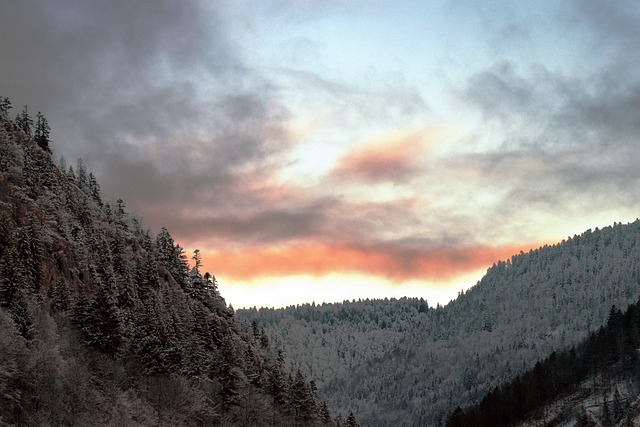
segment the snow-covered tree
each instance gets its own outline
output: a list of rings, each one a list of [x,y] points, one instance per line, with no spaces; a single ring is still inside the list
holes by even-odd
[[[0,113],[7,115],[8,115],[12,107],[12,103],[8,97],[1,97],[0,95]]]
[[[38,146],[46,152],[51,153],[50,142],[50,127],[48,122],[44,115],[39,111],[38,112],[36,118],[34,140]]]
[[[31,137],[32,135],[33,127],[34,123],[33,119],[29,114],[27,105],[24,105],[23,109],[16,117],[15,122],[18,126],[27,136]]]

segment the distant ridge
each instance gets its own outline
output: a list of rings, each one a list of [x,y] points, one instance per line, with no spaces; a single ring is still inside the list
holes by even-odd
[[[239,310],[236,317],[256,322],[263,327],[271,340],[284,346],[286,364],[316,378],[319,393],[338,409],[348,404],[365,426],[387,426],[442,425],[456,406],[470,404],[500,384],[527,369],[556,350],[569,348],[605,323],[612,304],[623,310],[640,297],[640,220],[629,224],[616,223],[601,229],[589,230],[559,243],[516,255],[492,266],[478,284],[443,308],[427,307],[426,301],[418,299],[367,300],[337,304],[303,305],[283,309]]]
[[[485,395],[479,403],[463,409],[458,406],[447,419],[447,427],[485,427],[555,425],[598,426],[635,426],[640,424],[640,358],[638,352],[640,345],[640,301],[628,307],[625,312],[612,307],[606,324],[577,345],[565,350],[553,353],[530,369]]]

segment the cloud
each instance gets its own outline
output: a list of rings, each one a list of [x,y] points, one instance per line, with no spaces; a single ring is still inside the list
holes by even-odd
[[[509,258],[520,250],[527,250],[540,246],[536,244],[499,247],[420,247],[391,242],[370,245],[301,244],[237,251],[206,251],[203,256],[204,267],[214,273],[218,272],[228,280],[254,280],[263,277],[270,277],[303,275],[322,276],[337,273],[352,273],[381,277],[396,282],[415,280],[445,280],[486,267],[490,267],[496,261]]]
[[[552,7],[565,13],[563,30],[577,36],[576,59],[584,51],[600,59],[587,65],[567,68],[523,61],[529,45],[539,41],[539,28],[514,5],[500,12],[472,4],[465,16],[481,8],[489,35],[482,37],[501,58],[489,67],[480,50],[473,71],[449,69],[452,64],[475,60],[466,57],[440,66],[460,83],[454,92],[467,110],[453,113],[465,130],[468,109],[481,118],[477,128],[451,145],[451,135],[427,125],[442,120],[424,94],[433,94],[436,107],[440,90],[415,86],[420,79],[397,64],[386,68],[372,62],[360,80],[349,79],[338,65],[323,63],[323,44],[301,28],[310,21],[331,23],[335,16],[352,17],[365,10],[348,2],[275,2],[252,9],[226,2],[151,0],[102,2],[95,0],[20,0],[0,13],[1,95],[45,113],[52,125],[53,148],[70,157],[70,165],[77,156],[98,176],[106,199],[121,197],[155,231],[165,225],[182,245],[210,251],[211,268],[234,277],[347,271],[399,280],[449,277],[468,268],[478,268],[517,250],[508,242],[547,239],[549,217],[584,217],[584,213],[621,207],[640,208],[637,136],[640,132],[640,79],[637,74],[638,7],[629,2],[592,2]],[[290,167],[307,147],[313,147],[304,160],[311,165],[320,149],[331,148],[322,169],[307,180],[310,169]],[[249,56],[265,40],[265,57],[276,46],[287,46],[267,60]],[[281,25],[274,38],[260,33],[265,23]],[[296,125],[303,123],[312,129],[295,134]],[[263,19],[270,9],[278,18]],[[424,81],[434,74],[425,68]]]
[[[312,72],[280,69],[276,72],[246,66],[241,46],[231,35],[252,32],[250,28],[232,28],[226,18],[236,13],[225,3],[116,0],[107,4],[93,0],[24,0],[7,9],[0,17],[0,27],[13,35],[0,38],[0,51],[4,62],[1,94],[42,110],[52,124],[53,148],[68,156],[71,165],[78,156],[98,176],[106,199],[122,197],[133,211],[155,230],[166,225],[180,240],[205,239],[230,246],[313,238],[328,239],[370,233],[389,222],[389,214],[379,212],[381,207],[356,205],[339,194],[331,194],[332,183],[323,182],[312,188],[296,182],[278,182],[278,171],[286,164],[294,142],[290,133],[291,107],[282,100],[284,90],[302,93],[316,105],[331,105],[331,113],[343,128],[373,121],[390,123],[426,112],[426,105],[418,92],[406,85],[383,84],[370,88],[324,78]],[[418,135],[406,137],[405,155],[394,163],[404,174],[411,172],[408,157],[422,146]],[[360,207],[367,216],[355,213]]]
[[[572,69],[570,57],[562,66],[553,67],[539,63],[522,64],[509,60],[502,60],[468,77],[457,93],[465,105],[476,109],[482,116],[481,124],[468,139],[465,151],[448,160],[448,168],[474,175],[479,187],[493,192],[495,200],[488,208],[485,222],[492,218],[499,223],[509,224],[522,215],[522,207],[526,207],[527,222],[535,222],[535,227],[541,227],[552,218],[581,218],[588,216],[616,217],[640,209],[639,195],[640,173],[636,166],[640,160],[637,136],[640,132],[640,82],[636,71],[640,63],[640,55],[631,47],[640,33],[640,8],[631,2],[612,2],[593,1],[567,3],[558,16],[570,36],[580,35],[572,47],[576,57],[582,58],[581,53],[593,56],[593,61]]]
[[[429,149],[428,130],[420,130],[411,132],[404,132],[376,142],[362,145],[349,150],[345,155],[338,160],[331,174],[340,179],[354,180],[368,183],[389,182],[398,184],[406,183],[419,173],[424,165]]]
[[[257,70],[247,68],[225,22],[225,4],[194,1],[129,1],[24,0],[2,12],[0,27],[14,35],[0,38],[0,52],[3,59],[3,76],[0,93],[41,109],[52,124],[53,147],[60,153],[71,154],[70,165],[79,156],[99,178],[105,199],[123,198],[131,210],[156,231],[166,225],[179,240],[205,237],[217,242],[229,239],[245,243],[284,239],[307,234],[319,228],[326,201],[299,197],[299,193],[270,183],[275,170],[285,163],[291,143],[286,124],[290,117],[275,86]]]
[[[53,114],[57,110],[76,113],[76,127],[87,126],[86,118],[101,119],[103,115],[130,103],[139,104],[150,92],[163,92],[189,82],[187,72],[202,70],[217,78],[225,79],[230,71],[240,67],[236,58],[230,55],[231,47],[222,31],[212,33],[212,29],[223,28],[214,10],[204,10],[201,2],[141,1],[133,3],[121,0],[105,3],[97,1],[61,0],[25,0],[4,10],[1,18],[2,28],[13,37],[3,37],[0,46],[5,62],[3,70],[3,84],[20,99],[25,99],[30,102],[37,100],[38,107]],[[179,111],[184,103],[178,102],[171,113]],[[169,98],[161,104],[164,108],[172,106]],[[156,116],[148,113],[140,119],[149,120]],[[155,125],[161,125],[164,117],[158,117]],[[154,98],[154,93],[147,96]]]
[[[422,119],[431,111],[427,102],[416,87],[406,83],[401,77],[378,76],[374,73],[359,83],[341,81],[339,78],[329,79],[315,72],[299,69],[281,67],[273,71],[272,77],[288,90],[302,94],[300,108],[310,109],[317,115],[328,114],[333,126],[338,125],[345,129],[362,126],[370,127],[383,124],[397,126],[398,123],[405,123],[418,117]]]
[[[0,49],[3,59],[2,93],[43,111],[50,118],[54,148],[63,153],[84,158],[87,166],[95,168],[105,188],[115,190],[105,170],[142,166],[151,158],[162,175],[197,172],[197,177],[216,178],[233,174],[239,168],[256,168],[278,156],[289,142],[283,126],[287,113],[278,100],[274,88],[258,74],[245,67],[236,46],[227,33],[224,5],[195,1],[175,2],[166,0],[129,2],[121,0],[109,2],[69,0],[24,0],[6,9],[0,18],[0,28],[13,35],[0,38]],[[135,203],[146,194],[128,192],[125,186],[122,195]],[[113,166],[109,161],[124,160]],[[178,194],[166,193],[167,199]],[[187,192],[193,185],[180,189]]]
[[[298,207],[278,208],[270,208],[263,206],[256,210],[244,213],[223,212],[219,211],[207,214],[195,215],[189,212],[185,212],[176,219],[171,227],[192,245],[197,242],[210,246],[234,247],[241,246],[245,247],[262,244],[279,244],[283,242],[314,238],[321,235],[327,224],[326,206],[320,201],[313,203],[299,203]]]

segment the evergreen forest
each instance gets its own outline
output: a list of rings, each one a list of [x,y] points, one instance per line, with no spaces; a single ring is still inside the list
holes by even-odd
[[[239,310],[236,315],[264,328],[270,340],[283,348],[285,363],[292,369],[298,369],[315,379],[320,395],[339,410],[352,410],[365,426],[443,426],[449,414],[458,406],[462,407],[481,400],[485,394],[534,366],[553,352],[570,349],[606,323],[612,306],[624,310],[640,296],[640,221],[587,231],[558,243],[517,255],[493,265],[476,285],[445,306],[430,306],[426,300],[413,298],[347,301],[335,304],[307,304],[280,309]]]
[[[34,121],[26,105],[13,121],[9,116],[12,101],[0,96],[0,425],[33,426],[264,426],[271,425],[326,426],[358,426],[353,414],[334,414],[317,392],[314,383],[300,371],[288,370],[281,355],[262,331],[236,321],[233,311],[219,293],[215,275],[202,271],[199,252],[194,252],[190,269],[189,256],[165,228],[155,235],[127,210],[124,200],[108,201],[102,199],[99,183],[79,159],[75,167],[53,163],[49,125],[41,112]]]
[[[491,391],[479,402],[464,409],[457,407],[447,420],[446,427],[461,427],[465,426],[492,427],[525,425],[564,425],[572,423],[579,426],[632,426],[638,424],[640,412],[640,356],[637,351],[640,346],[640,301],[628,306],[625,312],[612,307],[606,324],[590,334],[587,338],[569,349],[553,353],[530,369]]]

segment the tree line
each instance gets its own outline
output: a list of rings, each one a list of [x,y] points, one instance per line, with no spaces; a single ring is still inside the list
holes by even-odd
[[[23,132],[30,137],[34,138],[35,143],[44,150],[51,153],[50,145],[50,133],[51,129],[47,120],[43,113],[39,111],[37,112],[35,121],[30,115],[28,109],[28,105],[24,105],[22,110],[16,117],[14,121]],[[8,97],[0,97],[0,112],[8,115],[12,107],[12,103]]]

